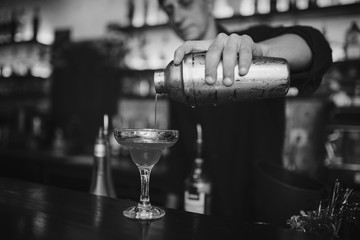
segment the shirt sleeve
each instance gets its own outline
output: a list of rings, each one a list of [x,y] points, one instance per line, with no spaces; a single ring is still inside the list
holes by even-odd
[[[247,34],[252,37],[255,42],[257,42],[272,38],[285,34],[296,34],[303,38],[311,49],[312,55],[312,65],[307,69],[300,72],[291,72],[290,83],[292,87],[298,88],[300,95],[306,96],[312,94],[320,85],[323,76],[332,63],[332,51],[328,42],[320,31],[312,27],[306,26],[277,27],[272,27],[264,25],[253,27],[238,33],[239,34]]]

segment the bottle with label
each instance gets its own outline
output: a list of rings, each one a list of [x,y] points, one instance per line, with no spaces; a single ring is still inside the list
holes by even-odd
[[[100,127],[98,135],[95,141],[94,148],[94,161],[92,179],[90,190],[90,193],[97,195],[111,197],[115,197],[115,196],[111,179],[111,174],[109,164],[107,157],[107,141],[104,134],[103,127]]]
[[[290,68],[288,63],[285,59],[268,57],[254,57],[251,64],[249,71],[245,76],[240,76],[237,65],[234,70],[234,84],[231,86],[225,86],[222,82],[223,73],[222,68],[222,63],[220,63],[217,69],[217,81],[212,85],[205,83],[205,52],[200,53],[186,54],[181,64],[176,65],[171,61],[164,70],[155,71],[154,78],[155,89],[158,94],[167,94],[169,98],[193,107],[208,106],[230,102],[282,97],[286,95],[290,85]]]
[[[359,59],[360,57],[360,30],[356,22],[354,21],[349,29],[346,31],[345,40],[344,50],[345,50],[346,59],[350,60],[351,59]]]
[[[209,178],[204,170],[203,165],[204,161],[201,155],[202,141],[202,133],[200,124],[198,124],[197,129],[198,135],[196,144],[197,146],[197,156],[195,159],[193,167],[189,175],[185,181],[184,204],[184,208],[186,211],[203,214],[210,214],[211,200],[211,182]]]

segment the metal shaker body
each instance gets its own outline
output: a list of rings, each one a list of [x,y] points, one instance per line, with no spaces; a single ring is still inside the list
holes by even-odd
[[[239,76],[238,67],[237,65],[234,70],[234,84],[231,86],[226,86],[222,84],[223,76],[223,69],[221,61],[217,69],[217,77],[216,82],[212,85],[205,83],[205,53],[193,53],[185,56],[181,65],[176,66],[171,62],[164,71],[163,78],[164,82],[162,84],[160,73],[155,73],[155,87],[157,93],[165,93],[172,99],[176,101],[182,102],[190,106],[195,107],[214,105],[230,102],[255,100],[259,99],[274,98],[285,96],[290,86],[290,69],[286,60],[281,58],[259,57],[254,57],[251,64],[248,74],[244,76]]]

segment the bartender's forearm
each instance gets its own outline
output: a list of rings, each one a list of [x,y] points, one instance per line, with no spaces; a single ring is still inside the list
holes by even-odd
[[[264,56],[285,58],[289,63],[292,71],[300,71],[305,70],[311,65],[312,59],[312,53],[310,48],[304,39],[298,35],[294,34],[286,34],[281,36],[266,40],[258,43],[263,51]]]

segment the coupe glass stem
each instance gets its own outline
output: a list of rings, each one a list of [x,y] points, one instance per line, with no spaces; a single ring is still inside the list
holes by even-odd
[[[149,192],[149,187],[150,175],[152,168],[152,166],[148,167],[138,167],[139,169],[141,180],[141,191],[140,200],[138,204],[138,207],[145,210],[151,209],[151,206]]]

